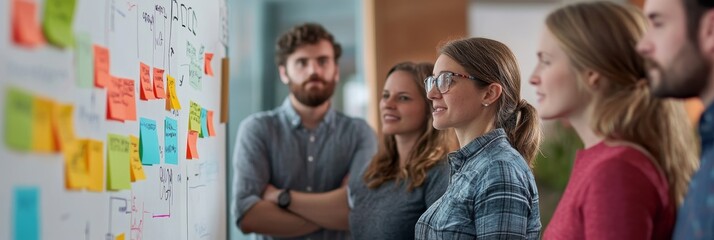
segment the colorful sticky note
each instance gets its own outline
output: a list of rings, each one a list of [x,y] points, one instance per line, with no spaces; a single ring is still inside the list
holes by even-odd
[[[12,0],[12,33],[13,41],[20,46],[31,47],[36,47],[44,43],[44,37],[40,28],[37,13],[37,3],[33,0]]]
[[[100,192],[104,191],[104,162],[103,155],[104,151],[103,142],[94,140],[88,140],[88,154],[87,161],[88,171],[88,190],[95,192]]]
[[[124,100],[125,108],[125,120],[136,120],[136,109],[135,86],[135,81],[130,79],[120,79],[123,81],[123,85],[122,92]]]
[[[124,103],[124,98],[122,92],[123,86],[123,82],[120,78],[111,77],[109,82],[107,86],[107,105],[106,109],[107,115],[107,119],[113,120],[124,121],[126,114],[126,106]]]
[[[65,143],[66,147],[64,152],[65,164],[65,184],[67,189],[76,189],[74,190],[82,189],[89,185],[87,160],[88,154],[88,141],[83,139],[73,141],[70,143]]]
[[[115,190],[130,189],[131,186],[130,181],[130,154],[131,146],[129,137],[113,134],[108,134],[107,147],[107,190]]]
[[[110,67],[110,61],[109,50],[106,48],[95,44],[93,47],[94,55],[94,83],[96,87],[103,88],[110,82],[112,77],[109,73]]]
[[[189,130],[187,140],[187,148],[186,159],[197,159],[199,158],[196,144],[198,136],[198,132]]]
[[[31,150],[32,144],[32,132],[33,114],[34,98],[30,93],[10,86],[6,91],[4,118],[5,143],[7,144],[8,148],[19,151],[27,151]]]
[[[55,136],[55,143],[57,144],[56,148],[64,151],[65,145],[70,143],[75,140],[74,128],[73,113],[74,108],[73,105],[69,105],[57,104],[54,108],[52,120],[54,136]]]
[[[40,97],[36,97],[34,101],[33,116],[32,138],[33,140],[33,150],[39,152],[56,152],[59,150],[55,142],[54,132],[52,128],[52,118],[55,104],[52,100]]]
[[[165,129],[164,134],[165,132],[165,141],[164,139],[165,147],[165,164],[171,164],[178,165],[178,131],[177,120],[166,117],[164,123]]]
[[[166,102],[166,110],[177,110],[181,109],[177,94],[176,93],[175,80],[171,75],[167,74],[167,86],[168,90]]]
[[[213,76],[213,70],[211,64],[212,59],[214,54],[212,53],[205,53],[205,63],[204,61],[205,68],[204,66],[205,74],[207,74],[209,76]]]
[[[93,52],[92,47],[91,36],[87,33],[77,33],[75,36],[74,55],[75,73],[76,82],[78,87],[87,88],[92,87],[93,79]]]
[[[153,82],[154,88],[154,92],[155,96],[157,99],[161,99],[165,98],[164,82],[163,80],[164,70],[162,69],[157,68],[153,68],[153,78],[154,84]]]
[[[215,136],[215,130],[213,122],[214,122],[214,112],[209,110],[208,112],[207,110],[207,122],[208,126],[207,126],[209,134],[209,136]]]
[[[18,240],[36,240],[40,239],[40,202],[40,195],[38,187],[18,187],[20,186],[14,188],[14,200],[13,207],[14,218],[13,225],[14,223],[13,239]]]
[[[151,81],[152,81],[150,74],[150,67],[142,62],[140,64],[140,99],[143,100],[148,100],[155,99],[154,92],[153,90],[154,86]]]
[[[207,112],[205,108],[202,108],[201,110],[200,117],[201,115],[200,121],[201,127],[201,131],[199,135],[202,138],[208,137],[209,135],[207,123]]]
[[[139,139],[134,136],[130,136],[131,148],[130,158],[131,170],[130,177],[131,175],[131,181],[134,182],[138,180],[142,180],[146,179],[146,178],[139,154]]]
[[[157,127],[156,121],[150,119],[144,118],[140,118],[140,145],[139,149],[141,156],[141,163],[145,165],[158,164],[160,163],[160,157],[158,140]]]
[[[76,0],[47,0],[44,4],[45,10],[43,20],[43,27],[45,35],[49,43],[62,48],[74,45],[74,38],[72,29],[75,9]]]
[[[200,132],[201,130],[201,107],[198,103],[191,101],[190,102],[189,123],[189,130],[192,131]]]
[[[124,233],[120,233],[122,234],[117,235],[115,239],[116,240],[125,240],[125,235]]]

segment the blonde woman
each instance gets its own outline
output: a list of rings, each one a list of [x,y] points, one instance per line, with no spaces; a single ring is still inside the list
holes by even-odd
[[[539,114],[544,119],[564,119],[570,122],[585,145],[577,154],[569,182],[551,221],[544,233],[544,239],[670,239],[675,221],[675,210],[682,202],[690,177],[697,166],[697,150],[692,148],[696,143],[681,101],[653,99],[644,79],[645,75],[644,60],[636,52],[635,45],[644,32],[644,18],[636,9],[609,2],[590,2],[570,5],[556,10],[548,16],[538,49],[539,63],[530,81],[536,87],[540,105]]]
[[[402,62],[392,67],[388,74],[380,102],[380,118],[382,122],[382,136],[378,152],[361,176],[350,179],[349,189],[352,206],[350,213],[350,229],[354,239],[414,239],[414,226],[420,215],[445,192],[448,183],[449,169],[444,157],[448,153],[449,133],[432,128],[431,105],[426,97],[423,80],[432,73],[433,65],[429,63]]]

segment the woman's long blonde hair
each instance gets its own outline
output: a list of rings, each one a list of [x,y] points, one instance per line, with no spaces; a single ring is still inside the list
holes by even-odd
[[[659,99],[652,96],[644,80],[646,76],[645,61],[636,51],[636,44],[645,32],[645,19],[639,10],[631,6],[625,6],[610,2],[601,1],[577,3],[563,7],[550,14],[546,20],[547,29],[553,34],[568,57],[574,70],[579,73],[589,70],[596,72],[601,76],[596,90],[588,90],[583,79],[579,79],[578,85],[593,95],[594,108],[591,127],[598,134],[609,140],[625,141],[641,146],[653,156],[656,167],[662,171],[668,182],[671,199],[678,205],[682,203],[692,174],[698,167],[698,150],[693,128],[688,120],[683,101]]]
[[[380,143],[378,151],[366,170],[364,176],[364,180],[369,188],[377,188],[387,181],[396,180],[409,180],[408,191],[411,191],[423,184],[427,176],[427,171],[439,162],[445,159],[446,154],[451,150],[449,146],[450,141],[453,142],[453,136],[446,131],[441,131],[437,130],[432,127],[431,102],[427,98],[423,80],[428,76],[432,74],[433,68],[433,64],[427,63],[422,63],[402,62],[391,68],[387,75],[388,76],[397,71],[403,71],[412,75],[414,82],[418,87],[420,95],[425,104],[425,111],[424,122],[422,126],[423,131],[410,152],[404,169],[400,169],[399,156],[394,135],[389,135],[383,134]]]

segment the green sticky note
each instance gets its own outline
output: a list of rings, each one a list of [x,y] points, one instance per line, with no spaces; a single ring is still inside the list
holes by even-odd
[[[14,226],[13,239],[18,240],[36,240],[40,239],[40,195],[38,187],[18,186],[14,188],[14,223],[13,221]]]
[[[4,118],[4,122],[5,142],[8,148],[19,151],[30,151],[32,147],[32,129],[33,117],[34,97],[29,93],[13,87],[9,87],[6,91]]]
[[[191,131],[200,132],[201,130],[201,106],[197,103],[190,101],[190,106],[189,121],[190,119],[189,126],[189,130]]]
[[[45,36],[49,43],[62,48],[68,47],[74,45],[74,37],[72,28],[75,10],[76,0],[46,0],[44,6],[45,8],[43,20],[43,28]]]
[[[130,189],[130,153],[131,145],[129,137],[113,134],[108,134],[107,138],[107,190],[115,190]]]
[[[91,88],[93,85],[93,74],[94,69],[93,60],[94,62],[92,45],[91,36],[87,33],[77,33],[75,36],[74,57],[77,86],[83,88]]]

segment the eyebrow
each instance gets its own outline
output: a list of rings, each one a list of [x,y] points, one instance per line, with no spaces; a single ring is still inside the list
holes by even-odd
[[[656,20],[660,18],[662,18],[662,17],[661,13],[653,12],[655,13],[651,13],[647,14],[647,18],[651,20]]]
[[[552,55],[543,51],[538,51],[537,54],[538,57],[541,58],[545,56],[549,56],[552,57]]]

